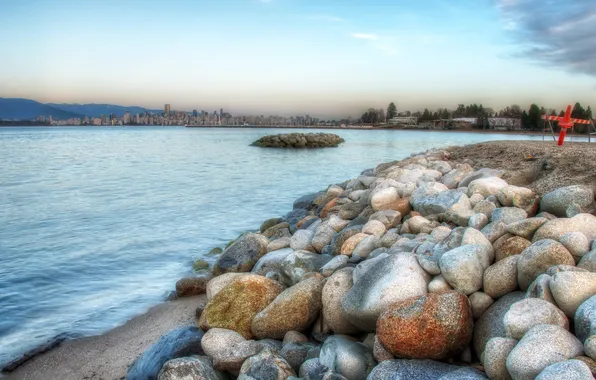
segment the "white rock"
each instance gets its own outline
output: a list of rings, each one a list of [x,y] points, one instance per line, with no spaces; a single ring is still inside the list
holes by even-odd
[[[486,373],[490,379],[497,380],[511,380],[511,377],[507,369],[506,364],[507,358],[517,343],[517,341],[510,338],[496,337],[489,340],[484,351],[482,360]]]
[[[536,298],[528,298],[517,302],[511,306],[509,310],[505,315],[503,320],[507,336],[520,341],[524,335],[528,331],[534,326],[544,324],[556,325],[568,330],[569,326],[569,322],[564,313],[552,304],[546,301]]]
[[[596,293],[596,273],[588,272],[559,272],[552,277],[550,283],[550,289],[555,300],[560,309],[568,316],[572,318],[581,304]]]
[[[547,239],[535,242],[521,253],[518,262],[518,282],[521,289],[525,291],[528,287],[540,274],[544,273],[552,266],[561,264],[574,265],[575,261],[567,249],[557,241]]]
[[[588,238],[583,234],[579,232],[568,232],[561,237],[560,241],[574,257],[578,262],[585,255],[589,252],[590,248],[590,244]]]
[[[485,255],[485,248],[477,245],[464,245],[444,253],[441,257],[439,261],[440,270],[447,281],[454,289],[463,293],[469,295],[481,289],[484,269],[479,257]]]

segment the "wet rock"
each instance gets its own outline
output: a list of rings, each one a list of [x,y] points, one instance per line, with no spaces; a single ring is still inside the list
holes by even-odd
[[[279,294],[269,305],[256,315],[252,321],[252,333],[260,339],[265,338],[282,339],[288,331],[303,331],[311,325],[316,319],[322,307],[321,299],[323,284],[322,278],[314,276],[304,280]]]
[[[334,372],[343,376],[349,380],[353,380],[364,379],[376,364],[371,349],[360,342],[356,342],[347,337],[339,335],[335,335],[328,338],[322,346],[319,358],[320,363]]]
[[[506,337],[506,333],[503,321],[503,317],[509,309],[511,305],[525,297],[525,294],[521,292],[512,292],[496,300],[494,304],[476,321],[474,328],[473,346],[477,356],[480,357],[484,350],[487,342],[494,337]]]
[[[250,276],[243,276],[236,279],[220,291],[209,301],[200,317],[199,325],[202,329],[207,330],[214,328],[220,328],[232,330],[237,332],[247,339],[252,338],[251,327],[253,317],[273,301],[284,289],[282,285],[277,282],[261,276],[252,275]]]
[[[543,196],[540,205],[540,211],[550,213],[559,217],[566,217],[568,208],[575,206],[588,212],[594,201],[594,194],[592,190],[585,186],[579,186],[570,186],[557,189]]]
[[[545,324],[556,325],[568,330],[569,326],[568,320],[564,313],[551,303],[537,298],[528,298],[520,301],[513,304],[505,315],[503,321],[506,333],[508,337],[518,340],[522,339],[525,333],[533,327],[537,325]]]
[[[269,228],[284,222],[285,221],[281,218],[270,218],[262,223],[260,227],[260,231],[261,233],[265,232]]]
[[[353,284],[352,278],[353,268],[344,268],[333,274],[325,284],[322,292],[323,316],[328,326],[337,334],[351,334],[355,333],[359,330],[350,323],[347,315],[341,306],[342,301],[344,297],[350,290]]]
[[[188,326],[174,330],[163,336],[159,340],[140,355],[133,363],[129,369],[126,378],[128,380],[155,380],[163,366],[166,362],[173,359],[195,355],[204,355],[200,345],[203,332],[199,329],[192,326]]]
[[[473,327],[472,312],[465,296],[457,292],[448,292],[440,294],[429,294],[422,297],[412,298],[390,305],[381,315],[377,323],[377,335],[380,342],[389,352],[399,357],[421,359],[445,359],[462,351],[464,347],[468,345],[472,337]]]
[[[486,345],[486,348],[483,355],[483,363],[486,373],[490,379],[497,380],[512,380],[506,366],[506,360],[510,353],[518,342],[519,341],[509,338],[496,337],[489,340]]]
[[[241,237],[237,240],[224,251],[218,259],[214,267],[214,273],[216,276],[222,274],[232,272],[249,272],[260,258],[267,253],[267,247],[269,240],[262,235],[249,233]]]
[[[165,363],[158,375],[157,380],[183,380],[188,378],[210,380],[227,380],[228,376],[224,373],[215,370],[209,358],[202,356],[193,356],[181,358],[173,359]]]
[[[206,293],[207,283],[211,280],[212,276],[210,272],[205,275],[194,277],[184,278],[180,280],[176,283],[176,294],[178,298],[184,297],[200,295]]]
[[[330,261],[332,257],[327,255],[314,253],[307,251],[293,251],[281,262],[281,269],[282,281],[285,285],[290,286],[301,281],[307,273],[319,272],[322,267]]]
[[[552,364],[544,369],[536,378],[536,380],[557,380],[561,379],[572,380],[588,380],[593,379],[593,377],[589,367],[582,361],[572,359],[558,363]]]
[[[294,233],[297,229],[297,225],[302,219],[308,215],[308,211],[304,209],[294,209],[287,214],[285,215],[284,220],[289,224],[290,228],[290,232]]]
[[[283,260],[290,254],[292,253],[292,249],[288,248],[285,248],[280,250],[270,252],[266,254],[258,260],[254,267],[252,268],[251,272],[260,275],[266,275],[266,273],[273,271],[277,272],[281,272],[282,264]]]
[[[342,301],[342,307],[352,324],[364,331],[371,332],[375,330],[378,316],[388,305],[412,297],[427,294],[427,288],[430,277],[419,265],[414,255],[409,252],[397,255],[390,255],[386,257],[379,257],[370,268],[354,281],[354,285],[345,296]]]
[[[284,380],[291,376],[295,376],[296,374],[288,362],[279,355],[272,353],[269,349],[264,349],[258,354],[247,359],[242,365],[239,379],[243,378],[246,379],[259,379]]]
[[[574,272],[560,272],[553,275],[550,281],[550,289],[554,299],[561,310],[572,319],[580,305],[596,293],[596,273],[586,272]]]
[[[285,222],[281,222],[277,224],[270,227],[266,230],[262,232],[262,235],[270,239],[274,236],[280,236],[278,237],[288,236],[289,234],[289,227],[290,227],[289,223]],[[287,231],[287,235],[283,232]]]
[[[518,288],[517,271],[517,263],[520,255],[514,255],[506,258],[493,264],[484,272],[483,279],[483,288],[485,293],[491,297],[496,299],[516,290]]]
[[[541,274],[546,272],[546,270],[552,266],[561,264],[574,265],[575,261],[569,252],[563,245],[556,241],[548,239],[536,241],[521,253],[519,258],[517,267],[518,271],[518,284],[522,290],[527,290],[528,286]]]
[[[513,379],[526,380],[532,380],[541,373],[549,365],[582,355],[583,351],[583,347],[581,343],[575,336],[559,326],[551,325],[538,325],[533,327],[527,332],[519,343],[513,349],[507,359],[506,366]]]

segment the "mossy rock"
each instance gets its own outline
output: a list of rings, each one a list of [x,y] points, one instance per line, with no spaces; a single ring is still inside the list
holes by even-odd
[[[193,264],[193,270],[195,271],[199,271],[205,269],[209,269],[209,263],[206,261],[202,259],[197,259]]]
[[[219,247],[215,247],[217,248],[214,248],[210,251],[207,254],[207,255],[212,256],[218,255],[222,253],[223,251],[223,249]]]

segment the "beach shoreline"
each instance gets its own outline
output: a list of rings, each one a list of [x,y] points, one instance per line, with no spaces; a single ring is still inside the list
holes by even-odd
[[[100,335],[68,340],[49,350],[35,356],[23,363],[12,372],[3,372],[1,376],[3,380],[40,380],[55,379],[68,380],[95,379],[109,380],[124,379],[129,368],[136,358],[159,339],[163,335],[176,328],[195,324],[195,310],[202,303],[206,302],[206,296],[202,295],[163,302],[151,308],[146,312],[135,317],[123,324]]]
[[[25,379],[29,380],[56,379],[124,379],[128,369],[135,359],[163,335],[176,328],[187,325],[195,325],[195,309],[202,303],[206,302],[206,296],[202,295],[165,302],[153,307],[148,311],[101,335],[71,340],[36,356],[27,361],[10,373],[3,373],[3,378],[12,380]],[[593,187],[595,175],[582,173],[596,173],[596,153],[589,144],[583,143],[571,144],[567,143],[561,148],[551,141],[495,141],[448,148],[453,162],[469,161],[479,167],[486,167],[505,170],[504,178],[511,184],[530,187],[540,195],[566,184],[582,184]],[[546,162],[550,168],[544,167]]]

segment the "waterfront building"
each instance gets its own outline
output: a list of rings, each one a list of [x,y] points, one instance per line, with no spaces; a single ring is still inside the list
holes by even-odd
[[[166,117],[169,117],[170,115],[171,109],[171,105],[169,104],[165,104],[165,112],[164,112]]]

